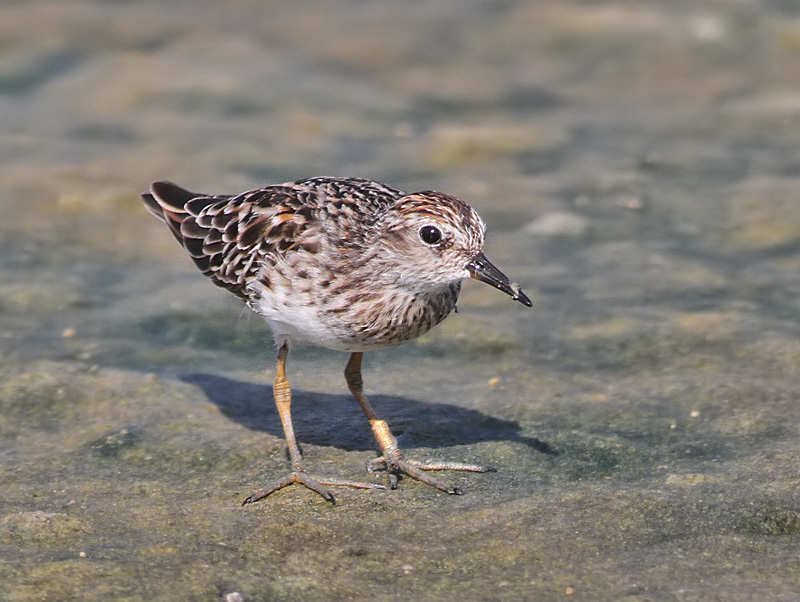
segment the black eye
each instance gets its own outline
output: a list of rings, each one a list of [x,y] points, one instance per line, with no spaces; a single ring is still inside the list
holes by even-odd
[[[435,245],[441,241],[442,237],[441,231],[437,228],[433,226],[427,225],[421,228],[419,232],[419,236],[426,244],[431,245]]]

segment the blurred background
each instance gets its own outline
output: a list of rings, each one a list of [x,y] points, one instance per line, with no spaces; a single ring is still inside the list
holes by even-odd
[[[245,599],[553,599],[566,594],[593,600],[794,599],[798,590],[800,303],[800,9],[792,0],[496,0],[259,2],[252,0],[4,1],[0,5],[0,546],[0,597],[11,599],[215,599],[240,590]],[[408,481],[391,494],[343,492],[335,509],[296,489],[242,512],[236,503],[286,469],[281,432],[269,400],[274,351],[267,327],[200,275],[163,226],[144,211],[138,197],[153,180],[169,179],[199,192],[228,193],[318,175],[367,177],[410,191],[433,189],[462,197],[488,222],[487,254],[535,301],[531,311],[484,285],[466,282],[458,314],[414,344],[366,356],[365,385],[414,454],[486,462],[502,469],[492,476],[447,475],[470,495],[444,499]],[[309,463],[352,478],[372,456],[369,431],[340,377],[346,355],[301,347],[290,361],[299,433]]]

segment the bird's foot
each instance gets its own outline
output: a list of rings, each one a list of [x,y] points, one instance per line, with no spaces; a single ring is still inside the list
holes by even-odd
[[[335,504],[335,498],[331,491],[325,486],[345,486],[360,489],[387,489],[383,485],[359,482],[340,479],[326,478],[322,479],[312,477],[303,470],[293,470],[286,477],[276,480],[260,491],[247,497],[242,504],[243,506],[263,499],[275,492],[294,483],[300,484],[317,493],[332,504]]]
[[[452,495],[462,495],[463,491],[459,488],[450,486],[428,474],[427,471],[452,470],[474,472],[496,472],[494,468],[486,466],[457,462],[421,462],[405,458],[399,450],[395,448],[386,451],[384,455],[371,461],[367,468],[368,472],[372,473],[376,470],[384,469],[389,472],[391,489],[396,489],[400,475],[406,475]]]

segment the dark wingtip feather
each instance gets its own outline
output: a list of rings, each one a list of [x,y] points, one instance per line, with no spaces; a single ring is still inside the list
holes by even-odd
[[[158,181],[151,184],[151,190],[152,196],[157,197],[159,204],[179,209],[183,209],[189,201],[199,196],[202,196],[187,190],[169,181]]]
[[[183,206],[196,195],[170,182],[154,182],[151,186],[151,191],[141,195],[145,207],[151,214],[167,224],[176,238],[183,244],[183,236],[181,232],[181,224],[188,215]]]
[[[154,196],[150,193],[143,193],[141,197],[146,209],[153,215],[162,221],[166,221],[163,210]]]

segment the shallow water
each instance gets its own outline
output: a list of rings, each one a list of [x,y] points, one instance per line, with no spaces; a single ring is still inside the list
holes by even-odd
[[[797,398],[800,370],[800,8],[784,1],[601,2],[441,0],[435,3],[335,2],[274,3],[233,2],[27,2],[0,7],[0,196],[5,216],[0,228],[0,599],[236,600],[395,599],[796,600],[800,589],[800,411]],[[531,311],[481,283],[466,282],[458,314],[415,343],[365,356],[366,389],[411,456],[490,463],[498,473],[444,475],[467,494],[452,498],[405,479],[395,492],[338,491],[334,508],[308,491],[291,488],[244,509],[239,502],[287,469],[279,421],[270,400],[275,354],[267,327],[198,273],[165,229],[145,212],[137,197],[153,179],[170,179],[203,192],[232,192],[315,174],[369,177],[409,190],[439,189],[469,201],[489,223],[487,253],[535,302]],[[297,432],[311,471],[364,480],[363,468],[374,455],[371,433],[343,384],[344,354],[302,346],[290,358]]]

